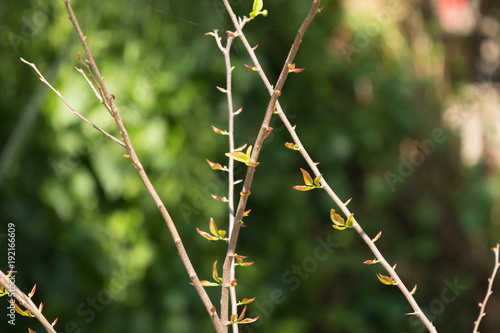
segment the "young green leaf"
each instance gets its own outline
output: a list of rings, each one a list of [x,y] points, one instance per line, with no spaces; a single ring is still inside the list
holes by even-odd
[[[313,186],[313,180],[309,173],[303,169],[301,167],[300,169],[303,175],[304,183],[309,186]]]
[[[362,263],[364,264],[370,265],[378,263],[377,259],[373,259],[375,260],[367,260]]]
[[[341,226],[345,226],[344,219],[338,214],[336,214],[334,209],[331,209],[331,219],[335,224],[336,225]]]
[[[222,279],[218,276],[217,269],[217,260],[216,260],[213,265],[213,279],[217,282],[221,283],[222,281]]]
[[[333,228],[334,228],[341,231],[346,229],[347,227],[348,226],[343,226],[334,224],[333,226],[332,224]]]
[[[302,185],[296,185],[298,186],[293,186],[294,189],[301,191],[308,191],[313,189],[313,187]]]
[[[238,302],[237,306],[238,305],[242,305],[249,304],[255,300],[256,299],[255,297],[251,299],[244,298],[242,301]]]
[[[212,125],[212,128],[215,133],[223,135],[228,135],[230,134],[226,131],[221,130]]]
[[[255,12],[260,12],[262,10],[263,6],[263,0],[254,0],[252,11]]]
[[[203,281],[200,281],[201,285],[205,287],[217,286],[221,286],[221,283],[216,283],[205,280],[201,280]],[[189,283],[192,284],[193,286],[193,283]]]
[[[249,160],[251,156],[251,152],[253,147],[251,144],[247,149],[246,154],[248,158]]]
[[[238,324],[245,324],[252,323],[256,321],[261,317],[259,315],[258,317],[252,318],[246,318],[238,322]]]
[[[219,240],[219,237],[217,237],[213,236],[206,232],[199,230],[201,229],[196,228],[197,232],[203,237],[210,241],[214,242]]]
[[[28,309],[24,310],[22,310],[13,300],[14,304],[15,311],[23,316],[30,317],[34,317],[34,316]]]
[[[226,235],[226,231],[224,230],[219,230],[219,233],[218,234],[221,239],[224,239],[225,235]]]
[[[379,274],[377,274],[377,276],[380,282],[387,285],[394,285],[396,284],[394,280],[390,276],[386,276]]]
[[[227,166],[222,166],[221,164],[212,162],[207,159],[206,160],[212,169],[215,170],[225,171],[228,172],[228,170]]]
[[[233,151],[235,152],[226,153],[225,155],[235,160],[243,163],[247,163],[249,159],[247,155],[245,153],[238,151]]]
[[[221,197],[211,194],[211,195],[213,198],[214,199],[218,201],[224,202],[228,202],[228,199],[225,197]]]
[[[354,213],[350,213],[352,214],[348,217],[348,219],[345,224],[346,224],[347,227],[352,227],[354,222],[354,221],[353,217]]]
[[[214,218],[210,218],[209,227],[210,231],[213,235],[217,237],[219,235],[219,231],[213,219]]]
[[[314,182],[313,182],[315,186],[320,187],[320,183],[319,183],[322,176],[322,174],[318,176],[314,179]]]

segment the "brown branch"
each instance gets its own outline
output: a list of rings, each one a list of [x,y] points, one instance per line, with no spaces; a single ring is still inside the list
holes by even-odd
[[[257,137],[251,157],[252,162],[257,162],[264,140],[268,131],[269,124],[277,104],[277,100],[288,75],[289,71],[289,65],[291,65],[300,46],[304,34],[310,23],[318,11],[319,1],[314,1],[311,9],[298,31],[273,92],[271,94],[271,98],[267,107],[264,119]],[[221,296],[221,304],[227,303],[230,281],[230,269],[233,259],[241,225],[239,223],[243,217],[255,171],[255,166],[250,166],[247,171],[242,192],[235,217],[235,223],[233,231],[230,235],[229,244],[223,268],[223,282]],[[242,31],[242,27],[249,19],[245,17],[243,20],[239,20],[234,13],[228,1],[229,0],[223,0],[225,6],[232,20],[237,32],[238,38],[239,36],[247,50],[252,48]],[[270,85],[254,53],[249,53],[260,75]],[[221,312],[221,321],[227,324],[228,316],[228,311]]]
[[[100,128],[96,125],[88,120],[74,109],[65,99],[60,93],[60,92],[53,87],[45,78],[40,72],[37,68],[35,64],[29,62],[22,58],[19,59],[30,66],[36,71],[39,76],[40,80],[50,88],[66,105],[69,108],[68,111],[73,114],[77,116],[81,119],[86,123],[94,128],[103,134],[123,147],[126,148],[125,144],[118,139],[113,136]]]
[[[417,316],[431,333],[437,332],[433,325],[420,308],[410,292],[403,283],[391,265],[384,258],[372,240],[364,231],[357,221],[353,218],[353,227],[363,239],[380,263],[389,273],[399,288],[414,310],[412,314]],[[276,112],[282,120],[297,146],[299,151],[316,176],[321,176],[319,169],[311,158],[302,144],[294,128],[289,121],[278,102],[276,105]],[[253,49],[248,43],[241,29],[238,29],[238,22],[228,3],[226,7],[237,29],[239,35],[261,78],[273,99],[276,91],[271,85],[267,77],[262,69]],[[321,185],[332,199],[340,208],[347,218],[352,214],[346,206],[338,197],[328,184],[325,179],[321,177]],[[315,0],[313,6],[317,9],[321,0]],[[223,0],[226,5],[227,0]]]
[[[496,247],[492,248],[494,252],[495,256],[495,265],[492,272],[491,276],[488,280],[488,288],[486,294],[482,303],[479,303],[480,309],[480,313],[477,320],[475,322],[473,333],[478,333],[478,331],[479,325],[482,319],[486,314],[485,311],[486,305],[489,299],[489,298],[493,292],[492,290],[493,282],[497,273],[498,269],[500,265],[499,258],[499,254],[500,244],[497,244]]]
[[[126,146],[128,154],[126,157],[130,158],[140,177],[159,210],[170,232],[182,262],[188,274],[212,321],[213,325],[217,332],[222,332],[222,326],[212,303],[208,295],[201,284],[187,253],[173,221],[167,210],[153,186],[146,173],[134,149],[117,108],[114,102],[114,96],[108,92],[102,76],[88,46],[87,41],[80,27],[68,0],[64,0],[70,19],[79,37],[85,51],[90,66],[99,84],[98,88],[102,93],[104,97],[103,103],[110,113],[120,131],[123,140]]]
[[[22,306],[26,309],[30,311],[33,315],[43,326],[49,333],[57,333],[51,324],[39,310],[37,306],[33,302],[30,297],[25,294],[11,281],[7,275],[5,275],[0,269],[0,283],[6,291],[9,291],[19,303]],[[8,302],[13,302],[12,300]]]

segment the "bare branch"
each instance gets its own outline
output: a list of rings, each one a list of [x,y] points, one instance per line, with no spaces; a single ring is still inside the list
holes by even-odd
[[[22,58],[20,58],[21,61],[27,64],[33,68],[39,76],[40,80],[50,88],[66,105],[69,109],[68,111],[73,114],[77,116],[85,122],[103,134],[123,147],[126,148],[125,144],[118,139],[113,136],[100,128],[88,120],[74,109],[65,99],[60,93],[60,92],[53,87],[45,78],[39,71],[34,63],[31,63]]]
[[[57,333],[51,324],[39,310],[37,306],[33,302],[30,297],[25,294],[11,281],[7,275],[5,275],[0,269],[0,283],[5,290],[9,291],[10,295],[13,295],[15,299],[19,302],[19,304],[29,311],[43,326],[49,333]]]
[[[229,151],[230,152],[234,151],[234,111],[232,95],[232,69],[230,58],[230,51],[234,37],[228,33],[228,38],[225,48],[222,44],[217,29],[212,33],[207,33],[214,37],[219,48],[224,56],[226,71],[226,92],[228,107],[228,114],[229,120],[228,129]],[[228,168],[228,197],[229,219],[229,235],[231,235],[234,227],[234,160],[229,157]],[[231,315],[237,315],[237,303],[236,290],[235,286],[231,286],[222,284],[222,288],[229,288],[231,300]],[[221,298],[221,318],[228,318],[229,308],[228,299]],[[235,261],[233,257],[230,267],[229,281],[233,281],[235,278]],[[237,323],[232,324],[233,333],[238,333],[239,329]]]
[[[480,313],[477,320],[475,322],[473,333],[478,333],[478,329],[481,321],[484,316],[486,315],[485,311],[486,305],[489,299],[489,298],[493,292],[492,290],[493,282],[497,273],[498,269],[500,265],[499,258],[499,254],[500,244],[497,244],[496,247],[492,248],[494,252],[495,256],[495,263],[491,276],[488,280],[488,288],[484,299],[482,303],[479,303],[480,309]]]

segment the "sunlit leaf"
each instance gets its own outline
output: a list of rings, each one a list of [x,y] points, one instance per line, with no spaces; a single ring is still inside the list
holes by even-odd
[[[228,199],[225,197],[220,197],[213,194],[210,195],[214,198],[212,199],[214,199],[218,201],[224,202],[228,202]]]
[[[256,321],[261,317],[259,315],[258,317],[252,318],[246,318],[238,322],[238,324],[247,324],[252,323]]]
[[[386,285],[395,285],[395,281],[390,276],[386,276],[379,274],[377,274],[379,281]]]
[[[322,176],[323,175],[321,175],[317,176],[314,180],[314,182],[313,182],[315,186],[320,186],[320,185],[319,183]]]
[[[213,236],[206,232],[199,230],[201,229],[196,228],[197,232],[203,237],[209,240],[210,241],[217,241],[220,239],[217,237]]]
[[[354,213],[350,213],[352,214],[348,217],[348,219],[345,224],[348,227],[352,227],[354,222],[354,221],[353,217]]]
[[[35,317],[34,316],[28,309],[24,310],[21,309],[17,304],[18,303],[14,303],[15,311],[23,316],[31,317]]]
[[[334,209],[331,209],[331,220],[336,224],[334,225],[341,226],[345,226],[344,219],[338,214],[336,214]]]
[[[213,265],[213,279],[218,282],[222,282],[222,280],[223,279],[219,278],[217,271],[217,260],[216,260]]]
[[[341,231],[346,229],[347,227],[348,226],[343,226],[334,224],[333,226],[332,224],[333,228],[334,228],[338,230],[342,230]]]
[[[251,144],[247,149],[246,154],[249,160],[250,160],[252,150],[253,146]]]
[[[301,191],[308,191],[313,189],[312,187],[303,185],[296,185],[298,186],[293,186],[294,189]]]
[[[225,155],[235,160],[246,164],[249,160],[249,158],[245,153],[238,151],[233,151],[235,152],[226,153]]]
[[[241,321],[244,317],[247,307],[247,305],[245,305],[241,312],[239,317],[238,320]]]
[[[214,132],[218,134],[224,135],[228,135],[230,134],[226,131],[221,130],[216,127],[212,125],[213,126],[211,126]]]
[[[238,305],[250,304],[252,302],[256,299],[255,297],[250,299],[245,298],[239,302],[238,301]]]
[[[210,231],[214,236],[218,236],[219,235],[219,231],[213,219],[214,218],[210,218],[209,227]]]
[[[253,12],[260,12],[262,10],[263,6],[263,0],[254,0],[254,1],[252,9]]]
[[[309,173],[305,170],[301,168],[300,169],[303,175],[304,182],[306,185],[313,186],[313,180]]]
[[[367,260],[362,263],[364,264],[370,265],[378,263],[377,259],[373,259],[375,260]]]
[[[228,170],[227,166],[222,166],[222,165],[218,163],[214,163],[206,159],[207,162],[213,170],[228,171]]]
[[[220,283],[216,283],[205,280],[201,280],[203,281],[200,281],[201,285],[205,287],[219,286],[222,284]],[[192,284],[191,282],[190,284]]]
[[[242,263],[237,263],[238,266],[246,267],[250,266],[254,264],[254,262],[240,262]]]

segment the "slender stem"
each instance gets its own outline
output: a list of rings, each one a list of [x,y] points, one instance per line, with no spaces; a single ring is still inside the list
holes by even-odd
[[[490,278],[488,280],[488,288],[485,296],[483,302],[479,304],[480,306],[480,313],[477,320],[475,322],[473,333],[478,333],[478,329],[481,321],[484,316],[486,315],[485,311],[486,305],[492,293],[493,282],[497,273],[498,269],[500,265],[499,258],[499,254],[500,244],[497,244],[495,248],[491,249],[494,251],[495,257],[495,263],[493,271]]]
[[[224,54],[226,69],[226,86],[228,106],[229,126],[228,130],[229,148],[229,152],[234,151],[234,110],[232,96],[232,69],[230,59],[230,50],[233,39],[232,37],[228,37],[227,43]],[[229,213],[229,234],[231,234],[234,227],[234,160],[229,157],[228,168],[228,201]],[[231,311],[232,315],[237,315],[237,299],[235,286],[230,287],[231,303]],[[235,260],[233,259],[231,263],[230,272],[230,281],[235,280]],[[238,333],[238,324],[232,324],[233,333]],[[223,306],[228,307],[227,303]]]
[[[218,34],[216,29],[212,35],[213,35],[224,57],[226,69],[226,92],[228,107],[228,130],[229,152],[234,151],[234,109],[232,95],[232,73],[233,67],[231,66],[230,55],[230,51],[234,37],[228,36],[227,42],[225,47],[222,46],[221,39]],[[228,199],[229,221],[229,235],[231,235],[234,225],[234,160],[229,157],[228,168]],[[231,302],[231,315],[237,315],[237,299],[235,286],[229,287]],[[221,297],[221,318],[228,317],[229,307],[228,300],[223,300]],[[235,261],[233,257],[230,268],[230,281],[235,280]],[[238,324],[235,323],[232,325],[233,333],[239,333]],[[223,288],[226,288],[223,284]]]
[[[23,307],[31,312],[34,316],[43,326],[49,333],[57,333],[51,324],[39,310],[38,308],[29,297],[25,294],[11,281],[7,275],[5,275],[0,269],[0,285],[7,291],[9,291],[19,303]],[[13,300],[9,301],[13,303]]]
[[[274,90],[273,90],[258,61],[254,53],[249,53],[253,60],[259,74],[271,89],[271,98],[267,107],[264,119],[255,142],[251,157],[252,161],[257,162],[264,140],[268,131],[269,125],[277,104],[277,100],[288,75],[289,71],[289,65],[291,65],[300,46],[304,33],[312,20],[318,11],[319,1],[314,1],[311,9],[298,31],[296,37],[288,55]],[[235,217],[235,223],[233,231],[230,235],[229,245],[223,268],[223,283],[221,297],[221,303],[226,303],[228,298],[227,287],[230,282],[230,266],[233,260],[236,246],[241,225],[238,222],[242,220],[249,194],[255,171],[255,167],[250,166],[247,171],[243,187]],[[252,49],[248,41],[242,31],[242,28],[249,19],[245,17],[243,20],[239,20],[234,13],[228,1],[229,0],[223,0],[225,6],[232,20],[238,35],[247,49]],[[221,311],[221,322],[227,323],[227,317]]]
[[[102,91],[104,98],[103,103],[111,114],[120,131],[122,137],[127,149],[128,155],[145,186],[153,199],[159,210],[170,232],[181,259],[190,278],[208,313],[217,332],[222,332],[223,328],[213,305],[208,295],[201,284],[187,253],[173,221],[155,189],[148,177],[133,147],[120,115],[114,101],[114,95],[110,94],[105,85],[96,63],[91,53],[84,35],[79,25],[68,0],[64,0],[70,19],[73,24],[85,51],[89,64],[97,79],[99,85],[98,89]]]
[[[66,105],[69,109],[69,112],[77,116],[85,122],[103,134],[123,147],[126,148],[125,144],[118,139],[108,133],[97,126],[93,123],[88,120],[74,109],[65,99],[58,90],[57,90],[46,80],[44,76],[40,73],[35,64],[29,62],[22,58],[20,58],[22,62],[26,63],[30,66],[36,71],[39,76],[41,81],[49,87]]]
[[[370,249],[375,255],[377,259],[394,280],[396,284],[410,304],[415,312],[412,314],[417,316],[423,323],[429,331],[433,333],[437,332],[433,325],[420,308],[410,292],[403,283],[395,271],[382,255],[372,240],[364,231],[357,221],[354,218],[353,227],[363,239]],[[296,133],[295,129],[288,120],[279,103],[276,103],[276,112],[282,120],[297,146],[299,151],[316,176],[320,176],[321,174],[315,163],[311,158],[302,144]],[[272,99],[276,91],[271,85],[267,77],[262,69],[253,49],[248,43],[242,31],[238,27],[235,14],[231,12],[229,13],[236,27],[245,47],[253,62]],[[322,176],[320,183],[327,193],[348,218],[351,214],[345,204],[341,201]],[[309,16],[316,14],[319,6],[320,0],[313,2],[313,7],[310,12],[304,23],[308,20]],[[300,28],[297,37],[304,32]],[[230,11],[229,5],[227,3],[226,10]],[[292,52],[296,44],[295,42],[290,52]],[[223,0],[226,5],[227,0]]]

